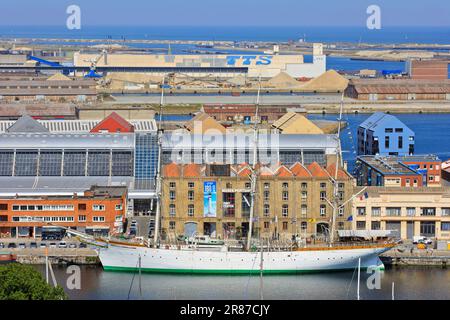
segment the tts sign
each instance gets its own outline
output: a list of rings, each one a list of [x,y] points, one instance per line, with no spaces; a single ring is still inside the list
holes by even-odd
[[[258,56],[246,55],[242,56],[238,55],[233,55],[231,56],[227,56],[227,65],[233,66],[237,64],[237,63],[241,64],[245,66],[247,65],[251,65],[254,61],[256,65],[270,65],[272,61],[272,56]]]

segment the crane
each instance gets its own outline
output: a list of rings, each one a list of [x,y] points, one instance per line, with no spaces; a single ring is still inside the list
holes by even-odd
[[[105,59],[105,64],[107,64],[107,50],[105,49],[103,49],[101,53],[94,58],[95,59],[83,60],[86,62],[90,62],[91,64],[89,73],[84,76],[86,78],[99,78],[103,76],[97,73],[96,72],[97,64],[104,55]]]

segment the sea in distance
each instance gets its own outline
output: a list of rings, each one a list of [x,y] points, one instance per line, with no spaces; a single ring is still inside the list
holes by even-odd
[[[334,42],[367,43],[379,43],[392,44],[397,43],[448,44],[450,37],[450,27],[384,27],[379,30],[370,30],[363,26],[344,27],[326,26],[321,27],[299,26],[278,27],[268,26],[246,26],[242,27],[238,26],[124,26],[84,26],[79,30],[68,30],[63,24],[59,26],[6,26],[0,26],[0,37],[33,38],[87,39],[110,39],[149,40],[200,40],[223,41],[284,41],[304,39],[308,42],[319,42],[330,43]]]
[[[99,266],[81,266],[81,289],[70,290],[67,286],[68,275],[64,266],[53,266],[56,282],[64,288],[70,299],[79,300],[97,300],[110,299],[114,300],[141,299],[158,300],[162,299],[171,300],[189,299],[198,300],[225,300],[232,299],[241,300],[260,299],[260,280],[259,276],[232,275],[228,276],[220,275],[206,275],[154,274],[142,273],[140,281],[142,296],[139,292],[139,273],[113,272],[106,272]],[[394,298],[398,300],[411,299],[427,300],[432,299],[450,299],[450,270],[437,267],[398,267],[388,268],[380,274],[380,284],[379,289],[368,289],[367,280],[371,275],[361,270],[360,295],[362,300],[388,300],[392,298],[392,282],[394,282]],[[328,300],[356,300],[357,284],[357,271],[356,266],[354,271],[327,273],[292,275],[270,275],[263,277],[263,298],[277,300],[323,299]],[[34,266],[45,276],[45,266],[41,265]]]

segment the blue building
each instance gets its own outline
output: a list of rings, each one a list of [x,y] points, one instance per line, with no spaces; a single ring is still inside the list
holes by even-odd
[[[414,142],[415,136],[414,132],[398,119],[394,116],[380,112],[376,112],[358,126],[358,155],[375,155],[386,156],[391,155],[402,156],[414,154]]]

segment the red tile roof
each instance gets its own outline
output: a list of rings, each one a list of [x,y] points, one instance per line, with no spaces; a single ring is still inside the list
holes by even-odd
[[[307,168],[304,167],[301,163],[297,162],[290,167],[290,171],[296,176],[301,177],[311,177],[311,172],[309,172]]]
[[[313,177],[320,177],[329,178],[327,171],[316,162],[313,162],[307,167],[308,169],[311,173]]]
[[[93,128],[92,128],[90,132],[99,132],[104,130],[109,132],[112,133],[118,132],[125,133],[134,132],[134,127],[128,122],[123,118],[116,113],[114,112],[113,112],[100,122]]]
[[[163,176],[166,177],[180,177],[180,166],[173,162],[169,164],[164,166],[163,169]]]
[[[334,178],[336,173],[336,165],[334,164],[330,164],[326,169],[330,175],[330,176]],[[338,179],[348,179],[350,178],[348,174],[341,168],[339,168],[338,171]]]
[[[276,172],[276,175],[282,177],[292,177],[293,175],[293,174],[289,169],[284,166],[280,166]]]
[[[199,177],[200,175],[200,166],[199,164],[191,163],[184,166],[183,175],[185,177]]]

